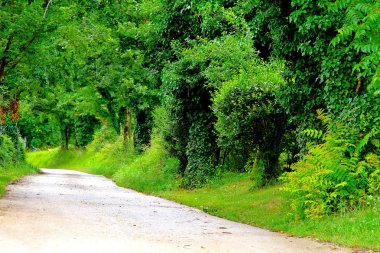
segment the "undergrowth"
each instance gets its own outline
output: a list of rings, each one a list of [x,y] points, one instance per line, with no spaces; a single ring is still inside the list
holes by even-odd
[[[3,196],[6,190],[6,186],[13,181],[27,174],[31,174],[37,172],[37,169],[23,161],[24,153],[23,147],[19,145],[18,141],[16,146],[12,140],[13,138],[1,133],[4,130],[2,125],[0,125],[0,197]],[[13,137],[19,141],[18,136],[14,135]],[[14,130],[14,128],[6,128],[9,129]]]
[[[313,134],[313,131],[307,131],[306,133],[318,138],[322,138],[321,143],[310,145],[308,154],[292,166],[293,171],[286,174],[283,178],[286,183],[284,189],[289,192],[292,199],[292,206],[296,215],[307,218],[316,219],[339,212],[347,212],[364,205],[371,205],[373,199],[379,196],[380,174],[380,158],[378,154],[378,150],[380,146],[377,138],[380,137],[380,130],[375,125],[370,132],[362,135],[358,130],[336,122],[332,122],[328,116],[319,110],[319,117],[326,126],[327,130],[325,134]]]

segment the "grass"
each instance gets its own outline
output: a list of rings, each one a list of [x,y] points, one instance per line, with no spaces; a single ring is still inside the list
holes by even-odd
[[[0,166],[0,197],[1,197],[5,194],[7,185],[23,176],[28,174],[32,174],[37,172],[37,169],[23,162],[18,162],[20,163],[12,164],[8,164]]]
[[[320,220],[297,220],[292,216],[287,196],[281,190],[281,185],[273,185],[251,191],[252,182],[247,174],[237,173],[226,173],[219,177],[212,179],[206,187],[200,189],[188,190],[180,188],[175,173],[178,163],[176,159],[169,158],[159,142],[155,141],[150,149],[146,150],[143,154],[134,154],[129,147],[125,148],[120,141],[97,149],[90,145],[87,151],[81,150],[75,150],[63,152],[57,149],[27,153],[27,160],[36,166],[45,167],[75,169],[90,173],[104,175],[115,180],[118,185],[133,188],[140,191],[169,199],[197,208],[214,215],[236,221],[277,231],[285,232],[292,235],[306,237],[310,236],[320,240],[333,242],[344,246],[366,248],[380,250],[380,204],[378,200],[373,206],[363,207],[348,213],[326,217]]]
[[[76,170],[93,174],[99,174],[110,178],[117,171],[121,169],[124,165],[132,163],[136,157],[131,150],[132,147],[124,146],[122,142],[118,142],[111,144],[106,144],[100,147],[96,144],[94,144],[87,149],[80,149],[62,150],[58,148],[51,149],[34,152],[29,152],[25,155],[28,162],[40,168],[60,168]]]
[[[345,246],[366,248],[380,250],[380,205],[379,200],[374,206],[363,208],[347,213],[326,217],[320,220],[295,220],[291,213],[290,205],[287,201],[287,196],[281,190],[279,185],[265,187],[254,191],[250,190],[252,183],[246,174],[226,174],[226,179],[222,183],[212,184],[204,188],[191,191],[178,189],[172,191],[156,192],[159,196],[179,202],[202,210],[213,215],[248,224],[276,231],[285,232],[292,235],[306,237],[312,237],[320,240],[333,242]]]

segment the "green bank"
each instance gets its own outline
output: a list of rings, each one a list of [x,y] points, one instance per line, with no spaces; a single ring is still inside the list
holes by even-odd
[[[28,164],[21,162],[17,162],[19,163],[11,164],[5,164],[2,166],[0,166],[0,197],[2,197],[6,192],[6,186],[11,183],[25,175],[32,174],[37,172],[36,168],[31,166]]]

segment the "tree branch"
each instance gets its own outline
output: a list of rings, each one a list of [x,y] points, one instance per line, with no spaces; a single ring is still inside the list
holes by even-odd
[[[45,8],[45,9],[42,21],[44,22],[46,19],[47,12],[49,7],[52,3],[52,0],[50,0]]]
[[[45,8],[43,18],[42,16],[42,21],[39,27],[35,31],[32,36],[27,42],[20,46],[20,53],[16,56],[15,56],[13,61],[11,62],[10,63],[8,68],[6,72],[5,70],[5,66],[4,65],[3,76],[5,76],[6,75],[18,65],[24,56],[25,53],[32,44],[36,38],[37,38],[41,31],[44,23],[45,23],[46,18],[49,7],[52,3],[52,0],[50,0],[47,4]]]
[[[9,50],[13,40],[14,36],[12,33],[8,40],[4,50],[3,52],[3,56],[0,60],[0,82],[2,81],[4,76],[5,76],[5,67],[7,63],[7,57],[6,55]]]

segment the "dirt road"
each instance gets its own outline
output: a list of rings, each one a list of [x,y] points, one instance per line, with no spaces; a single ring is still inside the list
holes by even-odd
[[[41,174],[25,177],[16,183],[9,186],[7,195],[0,202],[0,253],[15,252],[111,252],[149,253],[214,252],[220,253],[227,252],[247,252],[251,253],[260,252],[270,253],[345,252],[351,252],[351,250],[339,248],[329,244],[316,242],[312,240],[289,237],[284,235],[214,217],[197,210],[169,201],[155,197],[143,195],[132,190],[117,187],[112,181],[100,176],[91,175],[73,171],[43,169]]]

